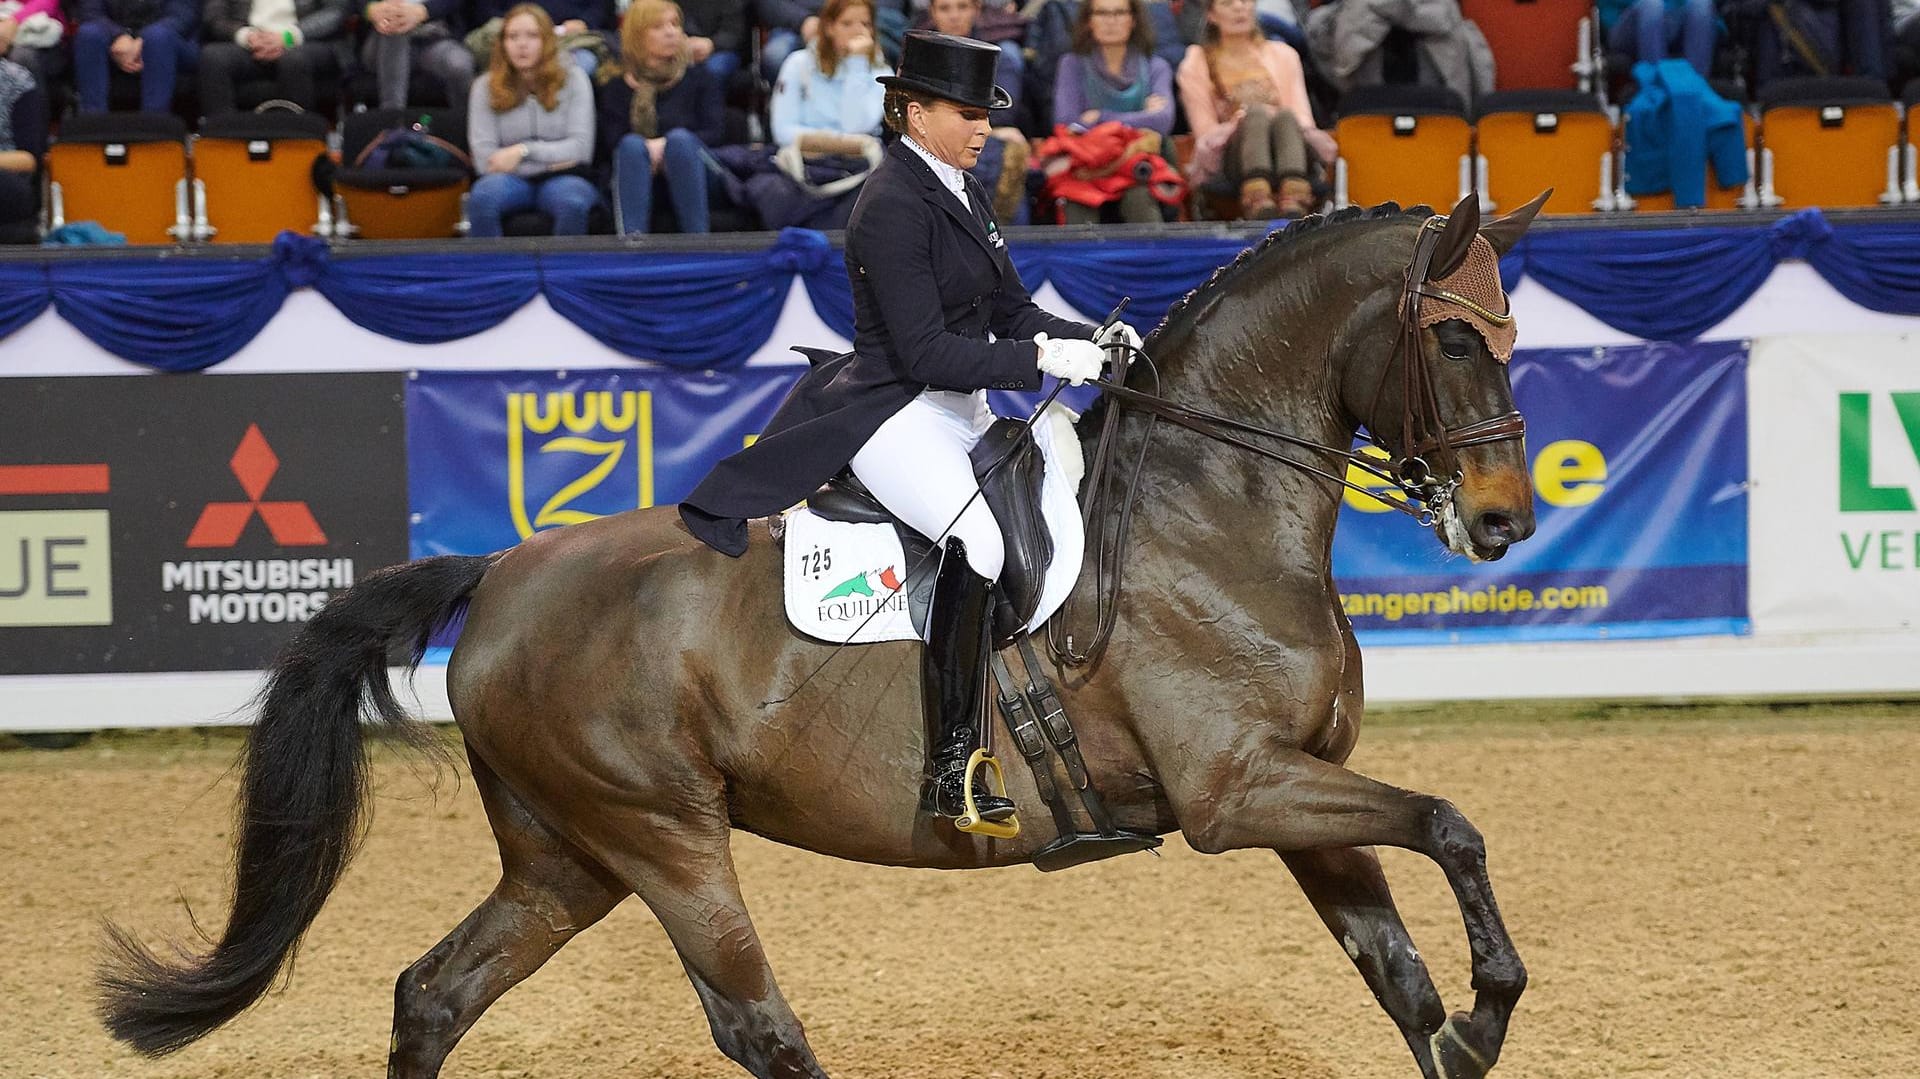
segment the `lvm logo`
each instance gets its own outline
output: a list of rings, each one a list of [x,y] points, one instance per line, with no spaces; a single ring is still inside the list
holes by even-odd
[[[1872,424],[1874,395],[1869,393],[1843,393],[1839,395],[1838,439],[1839,447],[1838,487],[1839,508],[1842,513],[1913,513],[1917,507],[1913,490],[1904,483],[1876,483]],[[1843,529],[1840,537],[1849,566],[1854,570],[1920,570],[1920,529],[1910,525],[1899,529]],[[1911,458],[1909,462],[1880,461],[1882,478],[1903,465],[1920,465],[1920,392],[1893,392],[1886,394],[1903,431]]]
[[[0,627],[107,626],[113,623],[110,515],[105,508],[10,510],[0,503]],[[110,469],[106,463],[81,464],[0,465],[0,496],[106,496],[110,491]]]

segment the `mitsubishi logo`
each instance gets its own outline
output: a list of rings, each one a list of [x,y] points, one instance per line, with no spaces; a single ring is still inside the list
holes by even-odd
[[[262,496],[279,467],[279,460],[256,424],[250,424],[229,462],[232,471],[249,500],[245,502],[212,502],[205,506],[185,544],[190,548],[226,548],[234,546],[257,510],[277,545],[284,547],[321,546],[329,542],[305,501],[262,502]]]

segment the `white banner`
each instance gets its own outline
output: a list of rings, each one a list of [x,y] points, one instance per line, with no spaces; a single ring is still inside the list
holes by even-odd
[[[1864,336],[1794,335],[1755,341],[1750,361],[1750,608],[1756,634],[1838,631],[1913,631],[1920,617],[1920,334]]]

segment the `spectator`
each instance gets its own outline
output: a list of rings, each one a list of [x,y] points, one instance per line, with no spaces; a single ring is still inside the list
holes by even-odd
[[[67,65],[65,48],[61,46],[68,29],[65,12],[60,0],[0,0],[0,56],[13,61],[27,69],[43,92],[51,79],[64,73]]]
[[[1894,69],[1896,77],[1901,83],[1920,77],[1920,0],[1892,0],[1891,5]],[[1910,117],[1909,124],[1915,123]]]
[[[1727,16],[1743,27],[1743,43],[1753,58],[1754,89],[1762,89],[1777,80],[1790,77],[1819,77],[1849,75],[1884,80],[1888,75],[1894,38],[1893,21],[1887,0],[1728,0]]]
[[[474,81],[468,102],[468,132],[472,156],[481,174],[467,199],[471,236],[500,237],[504,216],[536,207],[553,218],[555,235],[583,235],[599,197],[594,185],[582,174],[590,163],[594,140],[594,100],[589,78],[575,66],[560,59],[554,25],[539,5],[524,2],[509,10],[493,50],[487,75]]]
[[[742,62],[742,49],[746,42],[747,24],[745,0],[688,0],[682,6],[692,61],[705,67],[724,94],[727,84]]]
[[[200,103],[203,116],[238,111],[237,86],[243,81],[271,79],[276,85],[275,95],[310,111],[317,107],[321,80],[336,81],[341,67],[336,45],[344,35],[349,0],[207,0],[203,12],[208,41],[200,61]]]
[[[1083,0],[1074,24],[1073,51],[1061,58],[1054,89],[1053,125],[1084,129],[1116,121],[1130,128],[1170,135],[1174,120],[1172,70],[1165,60],[1153,54],[1153,39],[1142,0]],[[1120,219],[1132,223],[1160,223],[1164,218],[1149,187],[1138,182],[1118,196]],[[1100,218],[1100,208],[1069,200],[1063,204],[1066,224],[1096,223]]]
[[[1020,116],[1020,96],[1024,82],[1024,63],[1017,40],[996,43],[999,52],[992,81],[1008,93],[1009,105],[992,111],[991,139],[970,171],[993,197],[995,218],[1010,224],[1027,224],[1026,171],[1031,151],[1027,138],[1013,121]],[[982,10],[981,0],[932,0],[929,10],[930,29],[957,37],[984,40],[976,35]]]
[[[170,110],[178,76],[194,69],[198,54],[198,19],[192,0],[78,0],[73,62],[80,112],[99,113],[108,109],[112,70],[139,77],[141,111],[162,112]]]
[[[1675,55],[1675,49],[1704,79],[1710,75],[1720,23],[1713,0],[1598,0],[1598,12],[1608,48],[1615,52],[1628,54],[1633,62],[1655,62]]]
[[[648,232],[656,186],[664,186],[682,233],[710,232],[709,199],[722,185],[719,168],[707,149],[724,141],[724,107],[721,87],[707,68],[694,62],[690,41],[684,32],[680,7],[671,0],[637,0],[625,15],[620,32],[624,74],[604,85],[599,92],[601,160],[615,162],[615,192],[624,233],[635,234]]]
[[[393,108],[407,106],[412,69],[416,65],[443,85],[447,103],[453,107],[464,101],[474,80],[475,59],[456,35],[456,21],[462,9],[461,0],[374,0],[364,7],[365,20],[371,31],[362,50],[362,61],[376,74],[380,107]]]
[[[769,110],[773,141],[783,147],[796,145],[803,151],[854,154],[864,153],[877,136],[882,118],[884,90],[875,77],[893,73],[881,60],[873,28],[873,9],[869,0],[827,0],[820,15],[821,29],[813,43],[791,54],[781,68]]]
[[[39,169],[48,141],[48,109],[46,95],[23,65],[0,58],[0,233],[11,239],[33,238],[33,224],[39,212]]]
[[[1255,20],[1254,0],[1208,0],[1205,42],[1189,46],[1176,75],[1180,101],[1196,138],[1193,161],[1189,165],[1189,181],[1199,185],[1221,173],[1238,186],[1243,218],[1298,217],[1312,209],[1314,198],[1309,178],[1309,150],[1327,164],[1335,157],[1332,138],[1317,128],[1309,104],[1300,57],[1291,46],[1262,38]]]
[[[610,32],[616,21],[613,0],[543,0],[542,6],[556,27],[559,49],[590,78],[595,78],[605,63],[605,81],[615,77],[616,71],[610,43]],[[473,28],[463,40],[478,64],[485,64],[491,55],[506,13],[519,0],[469,0],[466,11]]]
[[[762,52],[763,76],[776,82],[787,58],[798,50],[812,43],[818,36],[820,0],[755,0],[755,24],[766,29]]]

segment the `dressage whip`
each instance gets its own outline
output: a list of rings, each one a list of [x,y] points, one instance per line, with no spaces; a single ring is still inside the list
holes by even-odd
[[[976,484],[976,489],[936,538],[932,538],[933,547],[915,563],[893,588],[889,589],[875,604],[872,610],[848,635],[848,639],[835,644],[831,652],[786,695],[762,701],[763,708],[788,702],[802,690],[849,645],[906,585],[933,555],[943,551],[944,540],[975,501],[983,496],[986,482],[1003,465],[1014,456],[1008,453],[992,465]],[[1056,379],[1056,384],[1022,426],[1015,442],[1032,438],[1032,429],[1068,384],[1065,380]],[[1131,302],[1131,298],[1123,296],[1096,331],[1095,341],[1118,323],[1122,313]],[[1105,384],[1105,380],[1091,380],[1097,384]],[[1127,344],[1128,351],[1140,351]]]

